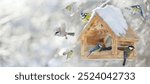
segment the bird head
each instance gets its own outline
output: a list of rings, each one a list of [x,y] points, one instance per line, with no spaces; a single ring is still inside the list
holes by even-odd
[[[60,32],[58,31],[54,33],[56,34],[54,35],[59,36],[60,34]]]
[[[135,49],[134,46],[130,45],[132,46],[128,46],[129,50],[133,51]]]
[[[82,19],[86,18],[86,17],[88,13],[81,12],[80,16]]]

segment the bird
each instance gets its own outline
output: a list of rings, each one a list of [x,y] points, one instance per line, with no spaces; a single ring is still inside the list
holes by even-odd
[[[70,33],[66,32],[66,25],[64,24],[62,24],[60,28],[59,26],[56,30],[55,35],[58,36],[65,37],[67,40],[67,35],[74,36],[76,34],[72,32],[73,33],[69,32]]]
[[[81,10],[80,16],[83,22],[86,23],[88,20],[89,22],[90,16],[91,18],[91,14],[89,13],[85,13],[82,11]]]
[[[66,51],[62,54],[68,57],[67,58],[67,59],[71,58],[73,53],[73,50],[67,50],[69,51]]]
[[[71,12],[73,4],[70,4],[66,6],[65,9],[69,11],[70,12]]]
[[[89,54],[86,56],[90,56],[93,52],[97,50],[101,51],[102,50],[102,46],[99,42],[97,45],[89,50]]]
[[[135,5],[131,6],[132,9],[131,10],[133,14],[137,14],[140,13],[140,14],[144,19],[144,13],[142,7],[139,5]]]
[[[73,16],[75,13],[77,8],[76,7],[77,2],[76,4],[76,2],[72,2],[72,3],[68,5],[65,7],[65,11],[71,15],[69,16]]]
[[[127,59],[133,50],[135,49],[134,46],[131,45],[127,47],[124,49],[124,53],[123,60],[124,58],[123,62],[123,66],[125,66],[126,62]]]
[[[77,2],[72,2],[72,3],[66,6],[65,9],[69,11],[70,12],[73,10],[74,6],[76,3]]]

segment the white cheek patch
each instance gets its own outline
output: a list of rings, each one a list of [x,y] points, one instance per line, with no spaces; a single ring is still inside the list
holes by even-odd
[[[131,47],[128,48],[131,50],[133,50],[133,48]]]

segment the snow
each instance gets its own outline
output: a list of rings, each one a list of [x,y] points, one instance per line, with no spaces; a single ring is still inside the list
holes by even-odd
[[[108,25],[117,36],[124,36],[126,33],[126,29],[127,31],[128,27],[126,20],[125,20],[123,15],[120,9],[111,5],[106,5],[104,8],[98,7],[95,9],[94,10]]]
[[[34,67],[38,66],[39,67],[43,67],[47,66],[50,67],[55,66],[53,67],[60,66],[72,66],[80,67],[78,66],[89,67],[116,66],[122,66],[122,60],[98,60],[90,61],[82,60],[80,56],[80,46],[78,42],[77,41],[78,36],[81,30],[83,30],[84,24],[80,21],[80,17],[78,15],[74,15],[73,17],[68,16],[62,12],[62,9],[67,5],[72,2],[77,1],[77,3],[81,3],[81,2],[85,3],[85,7],[87,11],[92,11],[93,7],[97,7],[97,2],[101,1],[99,0],[0,0],[1,1],[0,6],[0,66],[5,67],[15,67],[13,66],[22,67],[26,67],[30,66]],[[150,66],[150,58],[149,56],[150,52],[147,50],[150,50],[150,40],[149,35],[150,37],[149,21],[147,21],[141,25],[141,20],[138,18],[133,17],[128,14],[128,12],[123,12],[123,14],[127,13],[126,14],[125,16],[127,21],[142,39],[140,39],[138,44],[137,45],[137,59],[135,64],[131,61],[127,63],[127,66]],[[75,32],[75,36],[74,37],[70,37],[69,36],[67,40],[65,38],[61,37],[55,37],[54,35],[54,31],[57,26],[57,24],[61,24],[62,22],[66,22],[67,31],[71,32]],[[142,0],[112,0],[111,4],[117,6],[118,8],[131,6],[133,4],[137,1],[137,2]],[[72,59],[67,63],[65,62],[64,57],[65,56],[59,56],[63,54],[62,53],[63,49],[67,49],[66,48],[72,49],[72,47],[74,52]],[[58,53],[59,49],[61,52]],[[66,2],[70,2],[68,3],[66,5]]]
[[[107,0],[103,1],[103,3],[99,6],[102,7],[109,3],[111,0]]]

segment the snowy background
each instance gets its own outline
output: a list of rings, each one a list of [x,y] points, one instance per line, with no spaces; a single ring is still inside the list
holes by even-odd
[[[80,46],[77,40],[78,36],[85,24],[80,20],[79,14],[76,14],[72,17],[63,10],[65,6],[74,1],[78,4],[83,4],[83,8],[87,11],[92,11],[95,7],[99,6],[99,2],[102,0],[0,0],[0,66],[5,67],[5,66],[22,67],[30,66],[34,67],[38,66],[45,67],[58,66],[71,67],[69,66],[78,67],[93,67],[106,66],[111,67],[109,66],[122,67],[122,60],[100,60],[88,61],[80,59]],[[133,5],[140,4],[143,8],[146,15],[150,15],[150,0],[111,0],[111,4],[115,6],[120,8],[123,12],[128,24],[130,24],[134,31],[136,31],[140,39],[137,45],[137,59],[133,61],[128,61],[126,66],[150,66],[150,37],[149,39],[150,33],[150,22],[149,17],[145,22],[138,16],[134,16],[130,14],[123,8]],[[54,36],[54,32],[56,27],[62,23],[66,23],[67,31],[75,32],[75,37],[68,37],[67,41],[64,37]],[[73,57],[68,61],[66,61],[65,57],[61,56],[59,53],[60,50],[65,48],[74,50]]]

